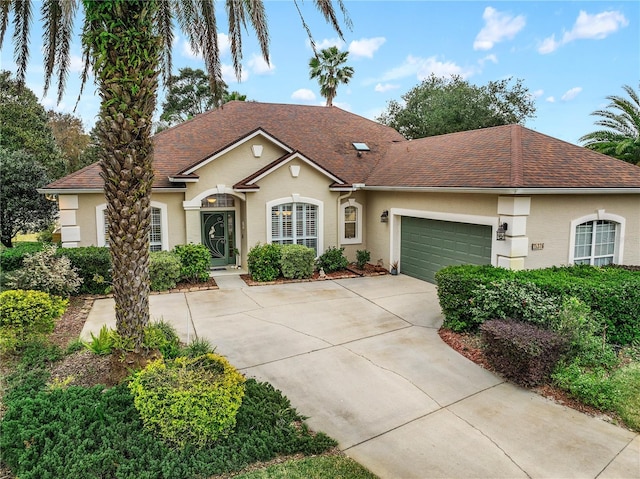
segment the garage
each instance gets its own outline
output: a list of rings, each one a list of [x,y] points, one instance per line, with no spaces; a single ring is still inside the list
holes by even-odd
[[[401,220],[401,242],[400,263],[401,273],[435,283],[435,273],[442,268],[450,265],[473,264],[480,265],[491,264],[491,254],[492,230],[491,226],[444,221],[403,216]]]

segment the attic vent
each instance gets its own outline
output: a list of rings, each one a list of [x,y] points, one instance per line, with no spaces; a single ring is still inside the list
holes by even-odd
[[[360,143],[354,142],[352,144],[356,150],[360,152],[363,151],[370,151],[370,149],[366,143]]]

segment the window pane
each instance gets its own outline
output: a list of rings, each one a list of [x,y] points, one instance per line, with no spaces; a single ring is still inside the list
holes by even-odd
[[[357,221],[357,208],[352,206],[349,206],[345,208],[345,221],[349,222],[353,222]]]
[[[592,221],[588,223],[584,223],[576,227],[576,234],[575,245],[574,258],[580,258],[589,257],[591,254],[591,250],[592,234],[593,226]]]
[[[223,207],[233,208],[235,204],[234,196],[227,194],[215,194],[207,197],[202,200],[201,205],[202,208]]]
[[[356,238],[356,223],[345,223],[345,238],[349,239],[352,238]]]
[[[591,264],[596,266],[600,266],[612,263],[614,258],[616,242],[616,235],[617,223],[603,220],[596,220],[576,226],[575,239],[574,264]]]

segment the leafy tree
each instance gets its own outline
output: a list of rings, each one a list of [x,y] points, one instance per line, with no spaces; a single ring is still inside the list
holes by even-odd
[[[50,126],[57,145],[61,151],[64,164],[64,175],[72,173],[94,162],[84,163],[86,159],[83,155],[84,150],[89,146],[91,139],[89,135],[85,133],[82,120],[69,113],[63,113],[50,110],[47,112],[49,125]]]
[[[628,95],[629,99],[614,95],[605,97],[610,101],[605,110],[596,110],[591,114],[604,118],[594,123],[605,128],[582,136],[579,141],[584,143],[585,147],[627,162],[640,166],[640,96],[631,86],[626,85],[622,87]]]
[[[332,46],[321,51],[309,60],[310,78],[317,78],[320,88],[321,95],[326,98],[326,106],[332,106],[333,100],[337,94],[337,89],[340,84],[348,84],[354,73],[353,67],[347,66],[340,66],[347,62],[348,51],[340,52],[337,47]]]
[[[534,101],[520,79],[516,80],[514,85],[510,87],[511,78],[498,81],[490,81],[487,85],[479,87],[469,83],[460,76],[453,75],[449,79],[432,75],[402,96],[403,102],[393,101],[389,102],[386,111],[376,120],[386,125],[393,127],[409,139],[414,139],[456,132],[509,124],[522,123],[527,119],[535,117],[535,108]]]
[[[25,151],[12,151],[0,146],[0,166],[2,180],[0,184],[0,240],[3,245],[12,248],[12,240],[19,232],[38,231],[43,229],[54,221],[57,208],[55,202],[47,200],[45,196],[37,192],[37,188],[45,186],[50,181],[45,169],[31,154]]]
[[[170,77],[168,84],[168,93],[162,105],[163,109],[160,119],[163,123],[162,129],[181,123],[197,115],[212,109],[221,104],[234,100],[244,101],[247,97],[236,91],[229,94],[226,83],[223,87],[222,98],[217,102],[210,88],[208,77],[202,69],[192,69],[187,67],[179,69],[179,75]]]
[[[84,12],[82,33],[84,66],[83,79],[87,78],[90,66],[94,72],[101,103],[96,133],[106,201],[109,240],[113,271],[113,286],[117,331],[124,338],[132,341],[136,354],[142,351],[144,326],[149,322],[149,263],[150,199],[153,181],[153,145],[151,139],[151,125],[157,99],[158,79],[161,70],[166,84],[170,74],[174,23],[180,26],[194,51],[202,54],[209,76],[209,85],[216,99],[222,98],[224,87],[217,36],[217,26],[213,0],[194,1],[190,0],[108,0],[102,1],[82,0]],[[43,40],[45,88],[47,92],[52,77],[58,77],[58,100],[62,98],[70,62],[70,48],[74,21],[79,1],[43,0],[41,10],[44,26]],[[268,61],[268,32],[263,0],[226,2],[231,52],[236,76],[241,74],[242,29],[249,23],[256,34],[264,58]],[[29,34],[32,6],[32,0],[3,1],[0,10],[0,45],[12,14],[15,30],[13,38],[18,81],[24,82],[29,53]],[[316,6],[342,36],[331,0],[315,0]],[[345,12],[343,1],[338,0],[341,9]]]
[[[32,90],[20,84],[18,80],[12,77],[10,71],[0,71],[0,123],[1,127],[0,146],[12,151],[18,151],[23,150],[32,155],[37,162],[46,167],[50,178],[54,179],[63,176],[64,172],[63,162],[48,121],[46,110],[39,102]]]

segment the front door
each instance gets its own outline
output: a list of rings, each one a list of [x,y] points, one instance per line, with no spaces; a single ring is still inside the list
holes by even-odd
[[[229,264],[235,264],[234,246],[235,242],[234,233],[235,211],[221,211],[219,212],[202,212],[202,243],[206,245],[210,251],[211,255],[211,266],[225,266]]]

